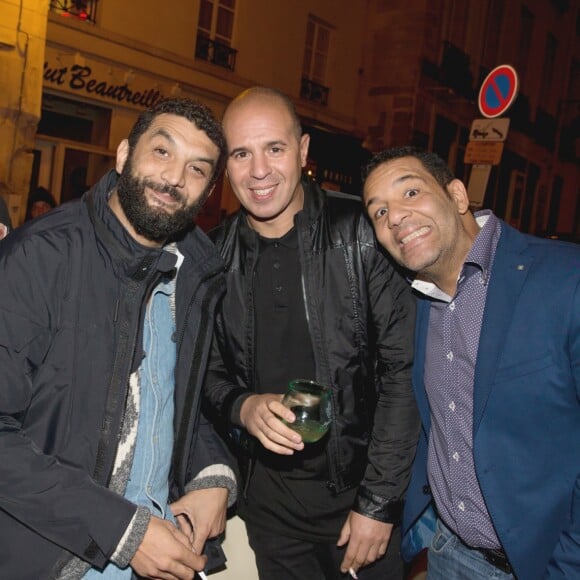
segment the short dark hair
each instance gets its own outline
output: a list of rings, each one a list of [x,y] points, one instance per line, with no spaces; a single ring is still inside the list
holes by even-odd
[[[206,133],[207,137],[216,145],[219,151],[219,155],[208,187],[212,187],[225,167],[227,148],[221,125],[211,110],[207,106],[188,98],[168,98],[160,101],[152,107],[142,112],[139,116],[128,137],[129,148],[132,152],[141,136],[149,129],[155,118],[162,114],[168,114],[183,117],[195,125],[200,130]]]
[[[234,105],[240,101],[257,96],[262,96],[277,99],[281,102],[289,114],[290,115],[296,136],[300,140],[302,133],[302,128],[300,119],[296,109],[295,105],[288,95],[278,89],[264,86],[256,86],[245,90],[234,98],[230,105]]]
[[[388,149],[375,154],[363,170],[363,177],[364,182],[372,172],[379,166],[390,161],[406,157],[412,157],[416,158],[446,192],[446,187],[455,177],[445,161],[437,154],[415,146],[402,146]]]

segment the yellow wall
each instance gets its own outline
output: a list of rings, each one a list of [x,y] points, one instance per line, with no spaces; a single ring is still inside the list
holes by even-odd
[[[31,151],[40,114],[41,100],[41,75],[45,41],[47,2],[40,0],[0,0],[0,94],[0,193],[7,202],[14,226],[20,223],[28,191],[32,161]]]

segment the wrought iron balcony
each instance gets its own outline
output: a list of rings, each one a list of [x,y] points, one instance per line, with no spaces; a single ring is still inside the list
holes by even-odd
[[[235,70],[235,65],[237,50],[225,44],[208,38],[208,37],[198,34],[196,42],[196,46],[195,57],[204,60],[233,71]]]
[[[301,83],[300,97],[307,100],[326,106],[328,102],[329,88],[302,76]]]
[[[50,10],[65,17],[68,17],[87,22],[95,23],[98,0],[50,0]]]

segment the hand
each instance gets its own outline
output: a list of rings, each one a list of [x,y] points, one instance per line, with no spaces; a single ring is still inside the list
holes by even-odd
[[[228,494],[227,488],[216,487],[191,491],[170,505],[173,514],[176,518],[180,529],[187,537],[195,552],[201,554],[207,539],[218,536],[225,530]]]
[[[384,523],[351,511],[341,531],[337,546],[341,547],[348,543],[347,549],[341,565],[341,573],[347,573],[351,567],[356,572],[361,568],[381,558],[386,552],[393,528],[392,524]]]
[[[1,223],[0,224],[0,240],[1,240],[7,236],[9,232],[8,228],[5,224]]]
[[[196,555],[193,551],[188,537],[175,527],[172,523],[152,516],[142,542],[130,563],[131,566],[138,576],[150,579],[177,580],[190,580],[194,578],[195,572],[203,570],[207,560],[204,556]]]
[[[283,395],[267,394],[249,396],[243,403],[240,410],[240,420],[249,433],[256,437],[266,449],[282,455],[292,455],[295,450],[299,451],[305,447],[299,435],[282,422],[282,419],[292,423],[295,419],[295,415],[281,403]]]

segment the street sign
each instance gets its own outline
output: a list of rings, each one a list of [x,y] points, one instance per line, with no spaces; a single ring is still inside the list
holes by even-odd
[[[476,119],[472,122],[469,139],[475,141],[505,141],[507,136],[510,122],[510,118],[501,118],[493,119],[485,118],[483,119]]]
[[[494,165],[498,165],[500,162],[503,149],[503,142],[483,141],[469,141],[466,148],[464,160],[464,164]]]
[[[512,66],[505,64],[493,69],[486,77],[481,86],[478,98],[478,104],[480,112],[484,117],[491,118],[498,117],[507,111],[514,101],[517,96],[519,85],[517,73]]]

